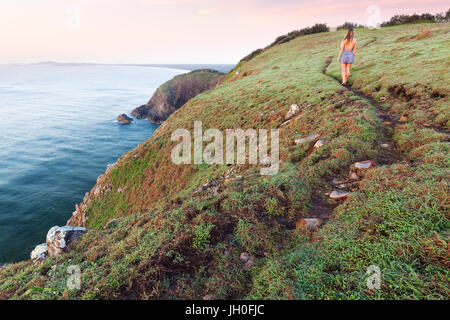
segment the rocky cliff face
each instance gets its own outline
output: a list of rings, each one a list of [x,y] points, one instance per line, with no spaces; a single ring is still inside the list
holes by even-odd
[[[216,87],[222,80],[225,75],[224,74],[214,70],[206,69],[202,69],[200,70],[196,70],[189,73],[177,76],[160,86],[147,104],[139,107],[133,110],[131,113],[140,119],[147,119],[154,123],[159,123],[165,120],[175,111],[182,106],[189,100],[201,93]]]
[[[90,206],[94,198],[100,197],[108,193],[112,190],[112,187],[108,184],[103,183],[103,179],[105,175],[109,173],[114,167],[116,163],[112,164],[108,164],[105,174],[101,175],[97,178],[97,182],[90,192],[87,192],[84,197],[82,202],[78,206],[77,204],[75,210],[73,213],[71,218],[67,221],[67,226],[86,226],[88,221],[87,212],[88,207]]]

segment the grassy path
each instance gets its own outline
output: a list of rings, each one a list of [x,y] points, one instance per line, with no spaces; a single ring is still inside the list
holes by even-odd
[[[393,115],[386,109],[381,106],[376,100],[371,97],[366,95],[360,91],[348,85],[345,86],[343,86],[346,90],[351,92],[352,94],[361,98],[368,102],[377,112],[378,116],[381,120],[383,124],[382,134],[383,138],[383,142],[389,144],[390,148],[384,148],[382,154],[379,155],[379,163],[387,165],[400,162],[404,158],[404,154],[396,147],[393,137],[393,132],[395,131],[395,127],[398,125],[398,121],[397,117]],[[336,77],[327,73],[327,69],[331,63],[333,56],[328,58],[322,71],[323,74],[335,80],[340,84],[340,80]],[[369,43],[363,46],[364,47],[376,40],[376,39],[369,42]]]

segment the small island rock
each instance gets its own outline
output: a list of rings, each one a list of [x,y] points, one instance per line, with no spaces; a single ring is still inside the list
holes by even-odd
[[[129,123],[133,122],[133,119],[129,117],[125,114],[122,114],[117,117],[117,121],[125,124],[131,124]]]

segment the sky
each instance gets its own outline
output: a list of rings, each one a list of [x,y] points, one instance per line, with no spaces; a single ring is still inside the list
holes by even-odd
[[[253,50],[268,45],[279,35],[317,23],[326,23],[330,26],[336,26],[346,21],[357,22],[362,24],[379,19],[385,21],[395,14],[432,13],[444,12],[449,9],[448,0],[318,0],[314,1],[298,0],[0,0],[0,64],[11,63],[28,63],[44,61],[111,63],[235,63]]]

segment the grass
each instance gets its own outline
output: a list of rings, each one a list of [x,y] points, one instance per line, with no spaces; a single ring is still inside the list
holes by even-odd
[[[448,142],[449,24],[434,23],[383,28],[379,30],[356,29],[359,46],[350,82],[353,88],[377,101],[380,111],[367,99],[341,87],[333,78],[321,73],[327,59],[333,57],[326,73],[339,78],[339,66],[336,62],[339,42],[346,31],[309,35],[275,46],[240,64],[218,88],[199,95],[174,113],[153,137],[122,157],[115,168],[102,179],[101,186],[112,190],[94,199],[88,209],[88,226],[93,228],[72,251],[62,257],[50,258],[36,267],[29,261],[8,265],[0,270],[0,299],[112,299],[116,298],[199,299],[208,296],[218,299],[449,299],[448,212],[448,172],[450,163]],[[174,165],[171,161],[171,134],[177,127],[192,130],[194,121],[202,119],[204,128],[274,128],[283,123],[285,115],[293,103],[310,105],[302,110],[301,115],[280,129],[280,174],[268,177],[260,176],[258,167],[247,165],[235,166],[231,177],[242,176],[242,179],[227,180],[222,176],[232,167],[207,165]],[[345,202],[339,203],[319,230],[294,230],[288,227],[300,219],[314,214],[317,206],[314,200],[333,190],[332,179],[347,177],[351,163],[371,159],[380,164],[366,174],[359,187]],[[65,285],[67,266],[78,264],[82,272],[82,290],[68,290]],[[294,139],[317,133],[326,141],[324,147],[312,152],[307,145],[294,145]],[[382,281],[381,290],[368,290],[366,268],[375,264],[381,269]],[[379,143],[387,140],[394,145],[402,159],[387,159]],[[212,178],[218,180],[220,187],[216,194],[209,190],[194,192]],[[242,252],[248,252],[256,257],[252,268],[245,268],[239,257]],[[395,121],[395,126],[386,126],[378,115],[386,111]],[[111,219],[121,217],[120,221],[103,231],[103,226]],[[58,276],[52,276],[54,265]]]

